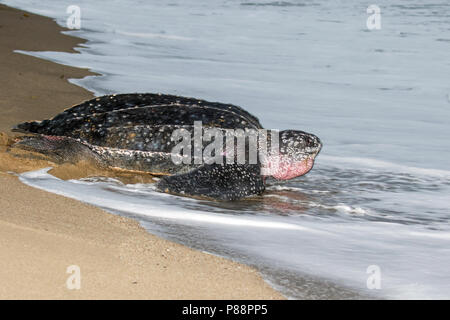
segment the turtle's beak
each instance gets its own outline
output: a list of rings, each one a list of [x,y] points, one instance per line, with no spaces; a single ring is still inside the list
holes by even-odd
[[[321,140],[316,136],[312,134],[307,134],[306,140],[305,143],[304,151],[314,158],[319,153],[323,146]]]

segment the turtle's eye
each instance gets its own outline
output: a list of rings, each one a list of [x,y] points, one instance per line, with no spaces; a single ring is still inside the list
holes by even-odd
[[[309,135],[305,137],[306,146],[311,147],[316,147],[317,145],[317,139],[312,137],[313,136]]]
[[[309,151],[316,152],[314,153],[319,152],[322,146],[322,144],[320,140],[317,136],[311,134],[307,134],[303,138],[305,142],[304,146],[311,149],[313,149]]]

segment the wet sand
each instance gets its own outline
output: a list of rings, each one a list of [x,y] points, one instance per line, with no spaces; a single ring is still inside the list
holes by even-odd
[[[69,83],[67,78],[80,78],[94,74],[87,70],[61,65],[13,52],[12,50],[76,52],[73,48],[82,44],[85,40],[61,34],[62,29],[51,19],[0,5],[0,101],[0,193],[0,299],[279,299],[284,297],[264,282],[258,272],[244,265],[184,247],[149,234],[134,220],[110,214],[97,208],[63,197],[32,188],[21,183],[14,174],[35,169],[53,166],[55,175],[61,178],[68,178],[95,175],[114,175],[118,173],[105,172],[87,165],[57,165],[44,157],[16,150],[10,146],[14,143],[14,135],[9,131],[13,125],[28,120],[39,120],[51,117],[67,107],[93,97],[92,93]],[[67,268],[73,265],[79,266],[81,274],[81,289],[68,289],[66,282],[69,277]],[[137,179],[123,172],[121,179]],[[146,177],[137,177],[138,181],[145,181]]]

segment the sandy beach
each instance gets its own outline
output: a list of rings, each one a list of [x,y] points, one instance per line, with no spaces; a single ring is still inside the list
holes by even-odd
[[[9,131],[13,125],[26,120],[38,120],[51,117],[72,105],[93,97],[92,93],[67,82],[68,78],[80,78],[94,74],[89,71],[58,64],[13,52],[13,50],[76,52],[73,48],[83,43],[81,39],[60,34],[64,30],[51,19],[0,5],[0,88],[0,194],[0,299],[283,299],[282,295],[271,288],[254,269],[231,261],[187,248],[149,234],[134,220],[110,214],[95,207],[29,187],[21,183],[14,173],[18,173],[51,166],[56,167],[54,175],[64,178],[100,174],[96,169],[85,167],[58,166],[43,157],[21,153],[10,148],[15,136]],[[67,268],[73,265],[79,266],[81,274],[81,288],[71,290],[65,285],[68,278]]]

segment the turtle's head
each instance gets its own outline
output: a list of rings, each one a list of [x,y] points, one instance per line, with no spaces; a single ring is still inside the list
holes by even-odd
[[[286,180],[301,176],[309,172],[313,168],[315,158],[322,148],[322,144],[319,138],[312,134],[301,131],[291,130],[279,131],[279,155],[269,155],[270,168],[270,175],[279,180]]]

